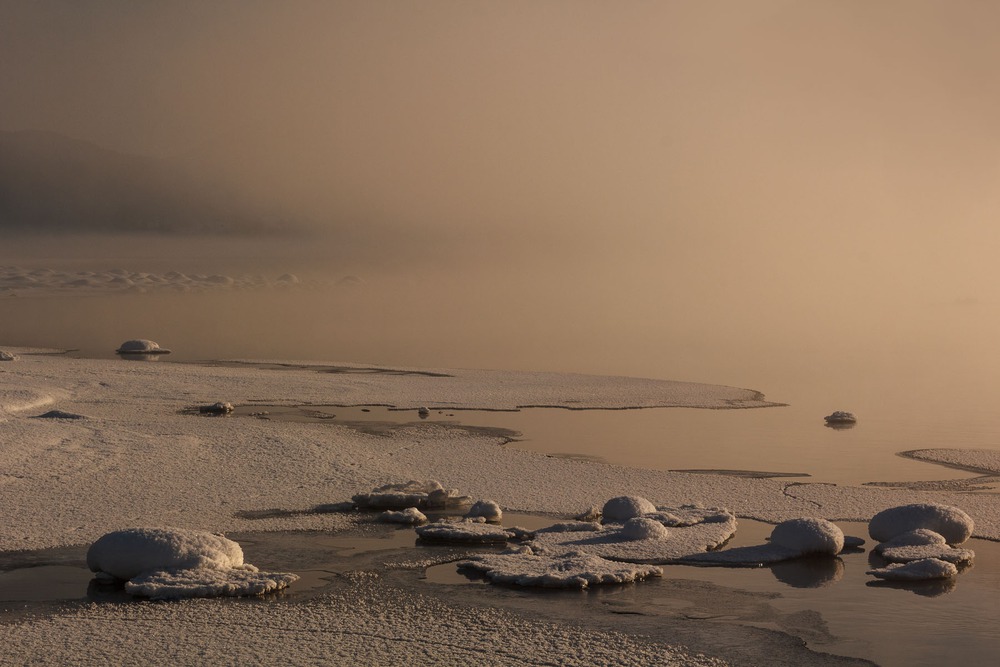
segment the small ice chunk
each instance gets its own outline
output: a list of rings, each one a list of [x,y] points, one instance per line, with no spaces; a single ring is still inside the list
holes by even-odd
[[[428,507],[428,498],[430,494],[441,492],[447,494],[441,484],[435,480],[420,481],[412,480],[405,483],[397,484],[389,484],[378,487],[369,493],[355,495],[352,499],[359,508],[368,509],[404,509],[408,507],[415,507],[419,509]]]
[[[156,600],[174,599],[194,597],[245,596],[256,596],[283,589],[300,577],[291,573],[275,573],[259,572],[252,566],[243,566],[243,568],[224,570],[202,568],[173,571],[156,571],[143,574],[132,579],[125,584],[125,591],[131,595],[147,597]]]
[[[872,538],[880,542],[885,542],[899,535],[921,528],[925,528],[942,535],[948,544],[957,545],[968,540],[974,529],[974,522],[964,511],[956,507],[935,503],[916,503],[890,508],[876,514],[869,523],[869,533]]]
[[[881,579],[890,580],[913,581],[956,577],[959,571],[955,565],[935,558],[928,558],[903,564],[891,564],[884,568],[879,568],[867,571],[867,573]]]
[[[232,403],[219,401],[213,404],[199,407],[199,413],[206,414],[223,415],[232,413],[235,409]]]
[[[419,526],[415,529],[418,536],[422,539],[430,541],[441,541],[475,543],[490,543],[505,542],[511,538],[511,533],[502,527],[492,524],[467,521],[452,523],[440,522]]]
[[[857,422],[856,416],[850,412],[837,410],[824,418],[827,423],[834,424],[852,424]]]
[[[407,524],[411,525],[423,523],[427,522],[427,517],[415,507],[410,507],[400,511],[387,510],[379,516],[383,522]]]
[[[913,545],[882,548],[880,552],[885,560],[893,562],[911,562],[931,558],[937,559],[958,565],[967,565],[973,562],[975,555],[971,549],[955,548],[945,544],[926,544],[924,545]]]
[[[650,518],[640,517],[634,517],[625,522],[621,532],[623,538],[629,540],[662,539],[666,539],[669,535],[668,529],[660,522]]]
[[[799,518],[786,521],[779,524],[773,529],[770,542],[796,552],[801,555],[812,554],[822,554],[837,555],[844,547],[844,535],[840,528],[828,520],[816,518]]]
[[[582,552],[570,552],[554,557],[539,555],[528,548],[500,554],[479,555],[459,563],[459,569],[477,571],[494,583],[554,588],[574,588],[583,589],[592,585],[629,583],[649,577],[662,576],[662,568],[652,565],[642,565],[616,562]]]
[[[14,361],[18,360],[18,356],[12,353],[6,351],[0,350],[0,361]]]
[[[473,504],[465,516],[467,518],[481,517],[490,522],[499,522],[502,518],[502,510],[496,502],[485,500],[479,500]]]
[[[166,354],[171,351],[161,348],[159,344],[153,341],[145,339],[134,339],[123,342],[116,351],[116,353],[123,354]]]
[[[644,498],[636,496],[620,496],[608,500],[603,507],[602,515],[605,522],[623,523],[629,519],[657,511],[657,508],[648,500]]]
[[[589,509],[573,518],[577,521],[586,522],[596,522],[600,520],[601,516],[601,509],[595,505],[592,505]]]

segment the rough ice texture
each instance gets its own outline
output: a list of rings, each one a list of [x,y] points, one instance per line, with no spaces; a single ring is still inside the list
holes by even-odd
[[[873,539],[883,542],[902,534],[921,528],[925,528],[940,534],[950,544],[962,544],[973,534],[974,523],[970,516],[959,508],[937,503],[917,503],[890,508],[876,514],[869,523],[869,533]]]
[[[133,578],[125,583],[125,589],[129,594],[146,597],[155,600],[202,597],[240,597],[261,595],[283,589],[300,578],[296,574],[260,572],[251,566],[224,570],[207,568],[148,572]]]
[[[361,509],[392,509],[413,507],[418,509],[439,508],[443,509],[460,507],[468,504],[472,501],[468,496],[464,496],[454,489],[445,489],[441,483],[435,480],[420,481],[412,480],[404,483],[387,484],[376,488],[372,492],[353,495],[352,501]]]
[[[836,411],[823,418],[829,423],[855,423],[857,420],[854,414],[846,411]]]
[[[608,500],[604,505],[601,513],[602,517],[605,522],[615,522],[622,523],[632,518],[656,511],[656,507],[648,500],[644,498],[636,496],[620,496]]]
[[[585,531],[543,530],[536,531],[532,545],[537,553],[559,555],[569,552],[584,553],[623,562],[661,564],[679,561],[685,557],[720,546],[735,533],[737,526],[736,518],[726,511],[715,508],[682,507],[666,509],[670,513],[683,517],[684,523],[670,528],[668,537],[661,539],[636,539],[634,531],[620,524],[607,524],[596,530]]]
[[[253,566],[244,563],[242,550],[239,544],[222,536],[201,531],[163,528],[131,528],[106,534],[93,543],[87,553],[87,565],[94,572],[125,581],[126,592],[156,599],[191,597],[237,596],[257,595],[279,589],[298,579],[297,575],[289,573],[261,573]]]
[[[783,522],[774,527],[771,536],[771,543],[796,552],[802,555],[813,554],[837,555],[844,547],[844,535],[840,528],[831,522],[824,519],[810,518],[800,518]]]
[[[586,588],[593,585],[628,583],[662,574],[662,569],[656,566],[631,564],[616,562],[582,552],[573,552],[553,557],[537,555],[528,547],[523,547],[519,550],[501,554],[477,555],[458,563],[460,569],[477,571],[494,583],[553,588]]]
[[[512,533],[502,527],[493,524],[469,521],[459,522],[440,522],[419,526],[415,529],[418,536],[422,539],[430,541],[440,541],[474,543],[486,543],[505,542],[512,537]]]
[[[427,522],[427,517],[415,507],[410,507],[400,511],[387,510],[380,515],[380,519],[384,522],[413,525]]]
[[[0,349],[0,361],[16,361],[18,358],[18,356],[12,353]]]
[[[499,505],[493,501],[481,500],[475,502],[470,508],[465,516],[468,518],[475,518],[480,517],[491,522],[498,522],[502,520],[502,511]]]
[[[945,544],[937,545],[930,544],[924,545],[899,546],[883,548],[879,551],[884,559],[891,562],[902,563],[932,558],[959,565],[971,564],[975,557],[974,551],[968,549],[951,547]]]
[[[228,569],[244,566],[243,553],[239,544],[220,535],[193,530],[162,528],[131,528],[106,534],[93,543],[87,552],[87,565],[93,572],[102,572],[121,580],[128,580],[144,572],[167,569],[184,569],[205,568]]]
[[[934,558],[927,558],[903,564],[891,564],[884,568],[879,568],[867,571],[867,573],[881,579],[890,580],[909,581],[939,579],[957,576],[958,570],[956,566],[951,563]]]
[[[914,530],[899,534],[887,541],[877,544],[874,548],[877,552],[881,553],[883,549],[910,546],[922,546],[931,545],[944,546],[948,544],[943,536],[924,527]]]

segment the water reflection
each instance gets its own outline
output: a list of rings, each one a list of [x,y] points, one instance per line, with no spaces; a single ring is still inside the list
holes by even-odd
[[[795,588],[815,588],[826,587],[839,581],[844,577],[845,567],[843,560],[837,557],[818,557],[803,557],[781,562],[770,566],[771,572],[778,581]]]

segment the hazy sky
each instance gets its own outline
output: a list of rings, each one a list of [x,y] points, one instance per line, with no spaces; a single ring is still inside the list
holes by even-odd
[[[283,202],[329,230],[382,225],[399,231],[399,243],[423,234],[476,261],[511,262],[510,283],[521,288],[537,280],[592,291],[615,309],[667,308],[690,318],[696,302],[716,304],[718,322],[729,312],[778,318],[851,303],[878,319],[891,319],[894,308],[996,300],[1000,155],[999,3],[957,0],[769,0],[622,2],[514,0],[148,2],[135,0],[0,2],[0,129],[47,128],[118,150],[185,159],[205,170],[224,173],[247,191]],[[522,269],[515,259],[552,257],[561,274],[554,278],[538,263]],[[378,237],[388,250],[394,237]]]

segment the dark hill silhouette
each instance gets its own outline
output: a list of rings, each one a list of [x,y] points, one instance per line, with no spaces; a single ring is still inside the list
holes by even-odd
[[[115,152],[92,143],[45,131],[0,131],[0,230],[15,231],[115,232],[208,233],[276,231],[285,226],[278,216],[253,207],[230,190],[197,179],[180,165],[156,158]]]

